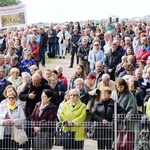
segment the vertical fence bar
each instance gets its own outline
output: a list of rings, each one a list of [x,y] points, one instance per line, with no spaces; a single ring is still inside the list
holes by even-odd
[[[114,138],[115,144],[114,147],[115,145],[114,149],[117,150],[117,101],[115,101],[114,108]]]

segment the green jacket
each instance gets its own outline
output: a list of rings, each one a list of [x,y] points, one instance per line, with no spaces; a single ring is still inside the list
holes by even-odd
[[[65,126],[63,126],[63,131],[67,131],[70,130],[75,132],[75,141],[81,141],[85,139],[85,135],[84,122],[86,118],[86,105],[84,104],[79,100],[77,100],[77,102],[74,108],[73,109],[70,105],[70,100],[66,102],[62,105],[59,115],[60,119],[60,121],[63,123],[67,121],[73,121],[74,125],[74,126],[70,128]]]

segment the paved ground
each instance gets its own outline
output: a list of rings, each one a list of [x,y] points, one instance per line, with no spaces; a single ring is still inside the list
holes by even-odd
[[[70,54],[67,54],[66,59],[61,59],[55,58],[57,59],[52,59],[51,61],[46,64],[45,68],[44,68],[40,66],[40,68],[44,71],[46,69],[55,69],[55,67],[59,65],[63,67],[63,74],[67,77],[68,81],[69,81],[71,77],[74,73],[76,69],[75,70],[76,66],[76,61],[74,64],[73,68],[69,68],[70,62]],[[84,146],[84,150],[96,150],[97,148],[97,146],[96,141],[94,141],[90,139],[86,139],[85,142]],[[62,150],[62,147],[58,146],[54,146],[52,150]],[[50,57],[49,59],[51,59]]]

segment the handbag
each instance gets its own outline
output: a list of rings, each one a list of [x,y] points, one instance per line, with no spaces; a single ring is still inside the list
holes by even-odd
[[[27,140],[28,142],[28,138],[25,131],[23,129],[19,129],[15,126],[13,126],[14,136],[14,141],[20,144],[24,144]]]
[[[33,149],[38,150],[36,149],[48,150],[46,149],[51,149],[53,144],[53,134],[49,132],[42,132],[40,131],[36,133],[33,140]]]
[[[62,145],[64,149],[70,149],[74,148],[75,143],[74,145],[75,141],[75,132],[70,130],[70,129],[67,131],[63,131],[62,134]]]
[[[120,130],[117,137],[117,150],[123,150],[127,149],[131,150],[134,149],[134,138],[135,134],[134,131],[122,130]]]
[[[20,144],[23,144],[28,141],[28,138],[26,132],[22,129],[17,128],[14,124],[13,127],[13,131],[14,141]],[[11,119],[13,119],[12,115],[9,109],[8,108],[8,112]]]
[[[68,40],[64,39],[63,40],[63,45],[67,46],[68,44]]]

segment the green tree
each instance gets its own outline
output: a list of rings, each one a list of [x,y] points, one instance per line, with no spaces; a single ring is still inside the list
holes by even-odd
[[[20,4],[22,2],[19,0],[0,0],[0,7],[10,6]]]

